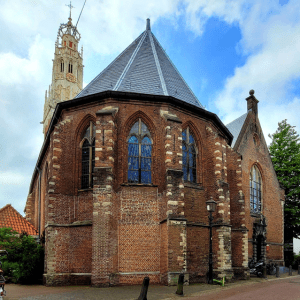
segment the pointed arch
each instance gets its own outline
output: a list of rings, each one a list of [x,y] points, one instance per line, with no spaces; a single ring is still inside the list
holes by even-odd
[[[78,189],[88,189],[93,187],[93,179],[92,175],[94,170],[95,164],[95,143],[96,125],[95,119],[92,115],[88,114],[81,121],[77,127],[75,132],[76,136],[75,140],[76,144],[75,148],[76,150],[76,162],[77,169],[76,174],[78,174],[78,184],[77,182]]]
[[[72,58],[69,62],[68,67],[68,73],[73,73],[73,63]]]
[[[149,117],[144,113],[142,111],[138,111],[129,117],[126,122],[125,129],[125,142],[123,147],[126,159],[126,174],[124,174],[124,177],[128,183],[147,184],[152,184],[153,180],[153,164],[155,137],[155,127],[153,123]]]
[[[64,73],[64,61],[62,57],[60,60],[60,72],[63,73]]]
[[[148,128],[152,137],[153,136],[155,135],[155,126],[151,119],[149,118],[147,114],[145,114],[142,110],[141,112],[140,110],[136,112],[129,117],[128,118],[125,123],[125,134],[127,137],[132,126],[136,121],[137,119],[141,118]]]
[[[249,174],[249,187],[250,203],[250,207],[251,213],[259,214],[262,212],[263,186],[263,181],[261,169],[259,165],[255,163],[251,166]]]
[[[197,128],[192,121],[188,121],[183,124],[182,129],[182,143],[183,165],[184,181],[194,183],[202,183],[203,179],[202,172],[202,146],[201,137]]]

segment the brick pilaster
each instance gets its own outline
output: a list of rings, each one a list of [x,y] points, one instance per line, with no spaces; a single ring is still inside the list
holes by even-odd
[[[177,284],[179,273],[187,271],[187,257],[186,253],[187,249],[186,236],[186,220],[184,216],[184,190],[182,166],[182,123],[177,116],[169,112],[161,111],[161,115],[165,118],[166,122],[165,133],[165,156],[166,178],[166,182],[167,186],[166,190],[167,212],[168,251],[167,261],[168,269],[167,280],[169,285],[173,285]]]
[[[114,159],[114,153],[113,148],[115,139],[114,134],[115,125],[113,118],[118,109],[110,108],[108,109],[103,109],[97,112],[95,152],[95,165],[93,177],[93,217],[92,240],[92,274],[91,281],[93,286],[107,286],[111,285],[110,279],[112,273],[116,272],[113,266],[114,257],[117,255],[117,235],[116,228],[113,227],[114,213],[113,179]]]

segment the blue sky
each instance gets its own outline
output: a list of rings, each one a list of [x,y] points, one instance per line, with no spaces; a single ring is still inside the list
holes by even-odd
[[[201,103],[209,110],[217,114],[225,125],[246,112],[246,98],[250,89],[254,89],[259,102],[259,117],[268,143],[268,134],[276,131],[277,123],[286,118],[299,131],[300,91],[299,87],[300,73],[300,1],[256,0],[155,0],[148,1],[134,0],[115,0],[105,1],[87,0],[78,28],[82,38],[80,42],[84,50],[84,84],[88,83],[99,73],[145,29],[147,17],[151,19],[151,29]],[[10,203],[22,214],[24,209],[32,173],[43,141],[42,124],[45,91],[51,82],[52,64],[54,53],[54,45],[60,23],[66,23],[69,13],[67,2],[55,0],[16,0],[12,1],[0,0],[1,5],[0,18],[0,173],[0,207]],[[73,0],[72,23],[76,22],[83,4],[84,0]]]

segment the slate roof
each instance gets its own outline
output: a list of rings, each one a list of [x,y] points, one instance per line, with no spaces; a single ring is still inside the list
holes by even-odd
[[[150,26],[150,21],[148,18],[146,30],[132,43],[106,68],[87,85],[76,97],[77,98],[90,95],[109,90],[136,93],[171,96],[198,107],[204,108],[191,90],[151,31]]]
[[[7,227],[11,227],[11,228],[19,233],[21,233],[25,231],[28,235],[37,235],[37,229],[29,222],[18,212],[9,204],[0,209],[0,228]]]
[[[243,125],[245,121],[248,114],[249,113],[246,113],[244,114],[230,123],[226,125],[226,126],[232,134],[233,135],[233,139],[231,147],[232,145],[233,148],[235,144],[239,135]]]

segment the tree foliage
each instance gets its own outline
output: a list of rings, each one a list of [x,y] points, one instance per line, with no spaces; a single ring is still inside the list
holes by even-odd
[[[13,278],[14,281],[19,283],[26,284],[36,283],[42,279],[43,269],[44,254],[43,247],[36,242],[33,238],[25,233],[19,234],[15,231],[10,228],[0,228],[0,249],[6,250],[8,254],[0,258],[3,264],[2,266],[4,273],[4,275]]]
[[[287,123],[287,119],[278,123],[278,128],[275,133],[269,136],[272,140],[269,149],[272,161],[279,181],[284,188],[286,197],[284,210],[285,224],[285,230],[292,231],[295,238],[300,238],[300,149],[299,136],[295,130],[294,127]]]

